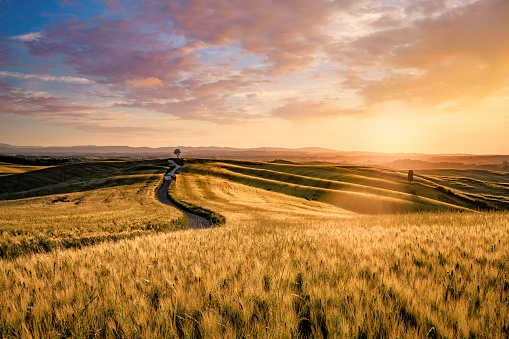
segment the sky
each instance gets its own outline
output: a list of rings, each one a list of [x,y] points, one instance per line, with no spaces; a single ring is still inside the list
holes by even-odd
[[[442,153],[509,154],[509,0],[503,0],[174,0],[0,0],[0,143],[29,146],[114,145],[161,147],[169,146],[290,147],[323,147],[348,151]]]

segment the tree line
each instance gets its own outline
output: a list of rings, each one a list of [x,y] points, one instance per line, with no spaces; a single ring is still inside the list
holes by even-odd
[[[78,158],[51,158],[47,157],[37,158],[29,158],[25,157],[15,156],[0,155],[0,162],[4,162],[8,163],[24,165],[39,166],[47,166],[60,165],[68,163],[72,161],[78,161]]]

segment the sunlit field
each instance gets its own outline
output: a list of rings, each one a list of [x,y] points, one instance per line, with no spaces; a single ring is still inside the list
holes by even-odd
[[[0,181],[2,189],[0,204],[0,258],[12,258],[29,253],[50,251],[55,248],[81,247],[103,241],[137,236],[148,232],[181,228],[184,221],[178,211],[166,208],[154,199],[155,189],[162,179],[165,169],[165,161],[150,162],[124,161],[64,165],[11,176],[4,176]]]
[[[22,173],[23,173],[36,170],[41,169],[47,168],[47,166],[34,166],[15,164],[0,162],[0,176]]]
[[[295,338],[302,337],[407,338],[506,337],[509,333],[509,212],[476,211],[464,198],[464,205],[454,204],[456,196],[433,190],[431,185],[408,187],[404,173],[382,173],[376,169],[352,169],[358,177],[341,180],[334,168],[289,166],[284,172],[274,164],[252,163],[248,165],[287,174],[255,181],[252,175],[236,176],[225,170],[228,166],[240,172],[249,167],[238,163],[211,164],[203,161],[186,163],[173,184],[173,194],[180,199],[223,215],[227,223],[211,229],[152,232],[139,237],[104,242],[80,248],[62,249],[0,261],[0,337],[164,337],[191,338],[222,337]],[[112,209],[110,223],[124,221],[124,228],[136,216],[140,226],[151,222],[148,211],[177,218],[180,213],[152,200],[160,177],[154,168],[153,179],[127,185],[115,185],[94,190],[28,198],[1,202],[0,212],[10,216],[23,215],[22,206],[64,196],[69,200],[51,203],[52,219],[31,215],[33,228],[49,225],[61,215],[58,229],[62,230],[75,219],[101,224],[90,215],[93,208]],[[380,197],[381,202],[373,205],[376,213],[406,205],[399,213],[372,215],[355,213],[349,204],[341,205],[331,198],[323,199],[306,180],[316,183],[324,180],[319,188],[334,191],[342,183],[346,191]],[[73,214],[66,212],[81,194],[86,195]],[[405,194],[420,196],[418,205],[411,205]],[[407,208],[420,207],[422,202],[426,211],[408,213]],[[139,210],[133,208],[135,201],[143,201]],[[164,162],[156,164],[164,174]],[[286,176],[291,170],[299,177]],[[413,187],[416,194],[405,192]],[[22,230],[21,222],[14,227]]]
[[[454,178],[450,177],[448,182],[443,176],[415,174],[413,182],[407,181],[407,172],[360,166],[311,166],[295,164],[286,164],[240,161],[216,161],[195,159],[188,162],[181,172],[184,181],[197,181],[197,174],[208,177],[202,177],[203,185],[198,184],[199,189],[205,190],[208,183],[219,178],[244,185],[313,201],[326,203],[330,209],[331,205],[348,211],[365,214],[384,214],[429,211],[469,211],[490,210],[498,208],[509,209],[507,185],[509,178],[506,172],[477,171],[477,178],[482,177],[484,181],[476,180],[484,184],[483,194],[472,194],[472,189],[451,188],[444,185],[473,179],[460,177]],[[176,186],[180,185],[182,180],[176,182]],[[490,199],[484,199],[487,194]],[[211,202],[215,199],[205,199]]]
[[[503,337],[507,334],[509,291],[509,274],[507,245],[509,230],[507,214],[462,214],[448,213],[392,216],[363,216],[321,222],[317,220],[287,223],[268,218],[201,231],[179,231],[94,246],[81,250],[60,251],[1,263],[0,284],[3,291],[1,299],[1,327],[3,336],[53,335],[113,337],[117,335],[151,337],[235,337],[239,336],[288,337],[295,335],[323,337],[422,337],[432,328],[438,337]]]

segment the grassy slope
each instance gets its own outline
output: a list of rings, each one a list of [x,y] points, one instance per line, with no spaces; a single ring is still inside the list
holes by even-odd
[[[11,200],[15,199],[54,194],[79,192],[99,188],[110,187],[144,181],[142,176],[146,174],[162,174],[165,170],[165,162],[161,160],[157,161],[131,161],[113,160],[96,162],[67,164],[30,172],[0,177],[0,200],[7,199]]]
[[[0,163],[0,176],[22,173],[47,168],[47,166],[32,166],[16,164],[1,162]]]
[[[106,240],[134,236],[157,230],[165,230],[179,228],[181,214],[173,209],[164,207],[154,199],[154,190],[161,180],[165,169],[163,161],[118,161],[88,163],[59,166],[27,173],[1,177],[0,184],[3,188],[1,198],[10,200],[0,201],[0,258],[10,258],[29,253],[47,251],[55,248],[78,247]],[[67,173],[65,177],[60,174]]]
[[[252,221],[254,216],[267,217],[269,214],[271,219],[276,220],[297,221],[302,219],[315,217],[319,218],[328,217],[333,218],[351,216],[351,212],[330,205],[298,198],[245,185],[218,177],[196,174],[185,173],[179,174],[175,184],[175,193],[179,199],[191,201],[195,204],[214,211],[218,211],[225,216],[227,221],[239,223]]]
[[[477,210],[478,206],[476,200],[457,194],[450,194],[437,190],[428,183],[422,182],[410,183],[406,182],[406,174],[399,172],[370,168],[347,166],[310,166],[238,161],[206,161],[196,160],[187,163],[180,173],[192,173],[220,177],[246,185],[330,204],[340,208],[359,213],[378,214],[425,211],[456,210]]]
[[[423,178],[435,183],[449,188],[450,189],[460,191],[467,196],[477,199],[481,199],[485,201],[492,207],[502,209],[509,210],[509,172],[502,172],[483,170],[475,170],[471,169],[465,170],[443,169],[436,170],[424,170],[420,171]]]
[[[0,337],[60,336],[95,337],[260,337],[279,338],[304,337],[390,337],[409,338],[424,337],[432,327],[431,337],[502,337],[509,335],[509,253],[506,245],[509,241],[509,213],[425,213],[375,216],[354,214],[331,205],[244,185],[221,177],[187,171],[177,176],[176,194],[227,216],[226,226],[207,230],[158,233],[146,237],[101,244],[77,250],[57,251],[9,261],[1,260],[0,269]],[[99,192],[91,191],[90,199],[101,198]],[[72,216],[63,214],[62,226]],[[121,199],[129,199],[134,190]],[[71,202],[73,193],[67,193]]]

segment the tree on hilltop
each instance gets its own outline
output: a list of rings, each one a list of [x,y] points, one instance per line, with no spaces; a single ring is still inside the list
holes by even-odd
[[[180,148],[179,150],[178,148],[174,150],[174,154],[178,157],[176,158],[179,158],[179,156],[181,153]]]

